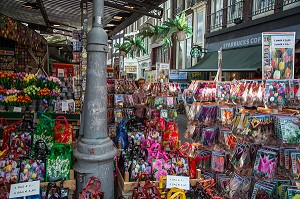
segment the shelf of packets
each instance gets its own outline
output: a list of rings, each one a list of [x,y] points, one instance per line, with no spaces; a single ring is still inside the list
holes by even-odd
[[[232,103],[238,106],[254,107],[261,106],[265,106],[269,108],[276,109],[281,109],[286,107],[293,108],[299,108],[300,96],[300,91],[299,87],[300,83],[300,80],[295,79],[293,80],[243,80],[227,82],[196,81],[192,82],[189,87],[185,92],[185,98],[188,103],[192,103],[195,101],[205,102],[206,101],[215,101],[221,103]]]
[[[218,105],[203,105],[202,103],[194,114],[194,118],[189,122],[188,127],[185,133],[185,137],[190,139],[195,143],[199,143],[199,147],[196,153],[196,159],[200,160],[196,167],[210,174],[216,180],[218,188],[226,198],[237,198],[241,195],[245,198],[292,198],[299,197],[300,163],[300,133],[299,118],[292,114],[293,110],[284,110],[277,114],[273,113],[271,109],[264,109],[260,108],[257,110],[238,109],[234,107]]]
[[[3,196],[1,198],[8,198],[9,192],[10,184],[22,183],[32,181],[40,181],[42,198],[49,198],[45,196],[47,189],[48,182],[53,182],[65,180],[62,184],[65,191],[69,190],[73,195],[76,186],[76,182],[74,179],[74,172],[71,170],[73,161],[72,152],[72,144],[75,139],[73,132],[72,127],[64,117],[60,116],[54,120],[48,115],[42,114],[39,119],[39,122],[35,125],[32,120],[25,120],[24,118],[20,121],[8,124],[3,119],[2,126],[3,130],[4,130],[1,142],[0,155],[0,192]]]
[[[176,123],[171,121],[165,122],[163,118],[156,118],[157,122],[153,120],[146,122],[146,126],[135,122],[134,120],[124,121],[119,124],[115,141],[116,145],[123,149],[120,155],[116,160],[116,168],[120,192],[124,196],[133,196],[136,190],[140,190],[141,187],[148,183],[147,179],[151,180],[153,188],[158,188],[160,180],[168,175],[172,175],[189,177],[190,185],[195,188],[199,183],[203,182],[203,178],[200,178],[201,171],[197,169],[197,160],[195,159],[196,147],[188,143],[181,145],[178,136],[178,129]],[[215,196],[219,195],[215,190],[211,189],[211,194]],[[164,190],[160,189],[160,193],[163,194]],[[214,179],[208,176],[209,181]],[[210,185],[214,186],[214,182]]]

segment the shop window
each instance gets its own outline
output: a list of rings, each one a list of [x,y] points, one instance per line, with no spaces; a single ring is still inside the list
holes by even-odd
[[[187,68],[191,67],[192,63],[191,60],[192,62],[192,58],[190,54],[190,53],[192,46],[192,36],[190,39],[189,37],[186,41],[186,57],[185,66],[182,68]],[[187,23],[189,26],[193,26],[193,16],[191,15],[190,14],[187,18]]]
[[[273,14],[274,8],[275,0],[254,0],[253,3],[253,19],[262,17],[268,15]]]
[[[166,19],[171,18],[171,0],[167,0],[165,4],[164,15],[164,20],[168,20]]]
[[[209,17],[211,18],[211,22],[210,31],[212,31],[220,29],[222,27],[223,9],[223,0],[212,0],[211,3],[211,15]]]
[[[242,18],[243,5],[243,1],[241,0],[230,0],[228,5],[227,12],[227,24],[236,23],[236,24],[240,22],[241,22]]]
[[[174,15],[176,15],[183,11],[184,9],[184,1],[182,0],[177,0],[177,4]]]

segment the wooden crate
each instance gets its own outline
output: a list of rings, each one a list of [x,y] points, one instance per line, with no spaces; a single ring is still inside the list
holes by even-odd
[[[138,183],[136,182],[131,182],[125,181],[121,173],[118,168],[116,168],[117,172],[118,185],[121,191],[127,195],[132,195],[132,191],[136,188]],[[202,180],[200,179],[199,179],[201,175],[201,171],[199,170],[197,170],[197,179],[190,179],[190,182],[191,186],[195,186],[197,182],[199,182]],[[159,185],[159,181],[152,181],[156,184],[157,188]],[[141,186],[143,186],[145,182],[143,180],[141,183]],[[164,180],[164,188],[166,182]],[[126,194],[129,193],[131,194]],[[126,173],[125,175],[127,175]]]
[[[68,199],[75,199],[76,193],[76,181],[74,177],[74,170],[71,169],[70,172],[70,180],[65,180],[63,184],[63,188],[65,188],[69,189],[69,192]],[[47,186],[49,182],[41,182],[40,185],[42,189],[46,189]],[[60,186],[60,181],[55,183],[58,185],[56,186]]]

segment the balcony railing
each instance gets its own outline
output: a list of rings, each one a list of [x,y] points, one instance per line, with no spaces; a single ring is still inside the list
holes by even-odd
[[[274,10],[275,0],[268,0],[260,1],[260,3],[258,3],[258,0],[256,0],[255,2],[254,0],[253,11],[252,16],[254,16],[262,14],[272,10]]]
[[[283,3],[284,6],[292,4],[298,2],[300,2],[300,0],[284,0]]]
[[[222,27],[223,11],[223,9],[218,11],[214,13],[213,13],[208,16],[211,20],[210,30],[209,31],[215,30],[216,29],[220,29],[218,28]]]
[[[240,1],[228,6],[227,9],[227,24],[236,23],[236,24],[241,22],[242,21],[243,11],[243,1]]]
[[[204,0],[188,0],[188,4],[187,5],[188,7],[192,7],[201,2],[206,1]]]

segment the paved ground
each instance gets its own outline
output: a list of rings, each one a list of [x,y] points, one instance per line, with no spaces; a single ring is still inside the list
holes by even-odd
[[[178,114],[178,121],[179,135],[179,139],[181,142],[182,143],[187,142],[191,142],[191,140],[187,140],[189,139],[184,138],[184,134],[186,130],[187,126],[187,121],[188,121],[185,113],[183,114]]]

